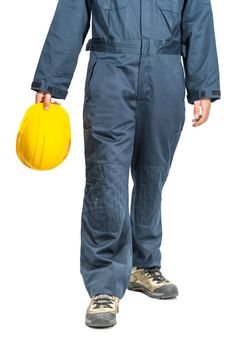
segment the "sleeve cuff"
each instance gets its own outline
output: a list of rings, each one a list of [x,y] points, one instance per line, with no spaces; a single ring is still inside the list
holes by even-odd
[[[68,90],[63,90],[59,88],[51,86],[50,86],[45,82],[36,81],[34,80],[31,84],[31,89],[35,91],[41,91],[48,92],[53,98],[64,99],[65,99],[68,93]]]
[[[188,91],[187,97],[188,103],[193,104],[194,104],[194,101],[206,98],[210,98],[211,102],[213,102],[221,98],[221,91],[219,90],[205,89],[207,90],[192,90]]]

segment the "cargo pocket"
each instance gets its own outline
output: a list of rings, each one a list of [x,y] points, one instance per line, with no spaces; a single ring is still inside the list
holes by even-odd
[[[159,22],[161,38],[163,40],[167,40],[172,38],[176,32],[180,30],[181,12],[181,10],[180,5],[178,1],[160,0],[157,0],[159,15]]]
[[[130,0],[96,0],[100,7],[105,10],[114,10],[126,7]]]

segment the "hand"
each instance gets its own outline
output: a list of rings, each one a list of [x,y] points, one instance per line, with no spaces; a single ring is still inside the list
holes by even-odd
[[[39,91],[36,93],[35,102],[36,103],[38,103],[43,102],[44,104],[44,108],[45,110],[49,109],[50,103],[52,103],[60,105],[62,104],[56,101],[51,101],[51,94],[48,93],[43,91]]]
[[[191,121],[195,122],[193,124],[193,127],[199,126],[200,125],[207,121],[209,116],[211,105],[211,101],[209,98],[207,98],[203,99],[194,101],[194,116],[195,118]]]

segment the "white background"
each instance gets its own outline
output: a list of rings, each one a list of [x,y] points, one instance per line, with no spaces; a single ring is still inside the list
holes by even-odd
[[[176,300],[164,301],[150,299],[143,294],[127,291],[120,303],[120,311],[117,316],[117,325],[111,329],[97,330],[86,327],[84,321],[89,299],[79,272],[80,234],[81,213],[84,187],[84,153],[82,115],[84,84],[89,52],[85,51],[85,44],[91,36],[90,30],[86,38],[66,100],[59,100],[69,113],[72,131],[72,141],[69,155],[61,165],[53,170],[42,172],[29,169],[20,162],[15,151],[15,142],[19,125],[27,108],[34,103],[35,93],[30,87],[38,59],[58,0],[47,0],[34,1],[22,0],[1,3],[0,15],[1,37],[1,85],[1,135],[0,139],[1,165],[0,198],[1,202],[0,241],[0,350],[17,349],[32,350],[56,350],[85,348],[98,350],[126,348],[131,349],[232,349],[233,344],[230,332],[232,315],[232,237],[233,231],[232,218],[233,177],[232,166],[232,68],[231,33],[232,13],[231,2],[212,0],[221,77],[222,100],[212,103],[211,115],[208,122],[197,128],[192,128],[193,107],[187,104],[185,125],[163,193],[162,210],[163,219],[162,268],[164,275],[177,284],[180,294]],[[130,177],[129,192],[132,188],[132,181]]]

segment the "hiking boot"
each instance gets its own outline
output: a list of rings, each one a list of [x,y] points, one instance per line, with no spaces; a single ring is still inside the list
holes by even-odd
[[[164,277],[158,267],[137,267],[132,267],[131,275],[128,286],[129,290],[141,292],[153,298],[161,299],[165,299],[174,298],[178,295],[178,290],[176,286],[171,282]]]
[[[86,314],[85,324],[90,327],[99,328],[104,328],[114,326],[116,323],[116,314],[119,310],[119,298],[115,296],[103,293],[104,294],[98,294],[92,297],[89,305],[87,309]]]

